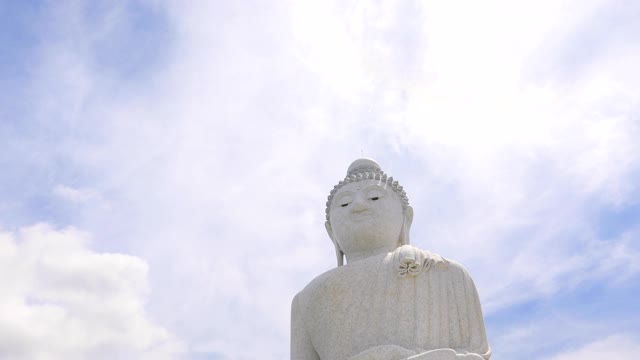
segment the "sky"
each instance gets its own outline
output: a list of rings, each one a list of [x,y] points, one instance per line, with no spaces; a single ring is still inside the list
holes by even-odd
[[[412,244],[463,263],[478,287],[494,359],[636,359],[640,349],[640,115],[640,3],[631,0],[477,1],[126,1],[0,1],[0,357],[15,359],[289,359],[290,301],[311,279],[336,266],[333,246],[324,229],[325,198],[352,161],[363,156],[373,158],[406,189],[415,214],[411,234]]]

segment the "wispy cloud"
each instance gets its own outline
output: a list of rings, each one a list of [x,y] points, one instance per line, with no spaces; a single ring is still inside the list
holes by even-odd
[[[57,185],[53,190],[53,194],[65,200],[69,201],[73,203],[83,203],[94,200],[100,200],[101,198],[99,194],[96,190],[84,188],[85,189],[77,189],[72,187],[61,185]]]
[[[627,334],[616,334],[603,339],[594,341],[576,350],[565,352],[551,358],[553,360],[575,360],[579,359],[584,360],[608,358],[617,359],[631,359],[637,356],[640,351],[640,344],[635,337]]]
[[[337,2],[284,3],[271,6],[255,3],[122,2],[98,8],[71,2],[42,13],[38,58],[24,86],[32,96],[27,119],[12,119],[3,126],[1,164],[12,171],[0,174],[2,223],[7,229],[44,220],[73,225],[93,234],[92,247],[108,252],[137,254],[122,261],[148,264],[151,291],[144,314],[185,341],[193,356],[214,355],[224,359],[287,358],[290,298],[314,276],[334,266],[333,250],[323,228],[324,199],[332,186],[344,175],[347,164],[362,153],[375,158],[405,186],[416,212],[412,242],[465,263],[476,280],[488,318],[489,334],[505,345],[502,332],[525,342],[528,333],[544,344],[552,326],[526,324],[510,311],[526,304],[551,301],[585,286],[622,283],[638,275],[637,228],[631,223],[603,236],[604,215],[632,209],[637,204],[640,163],[637,59],[640,49],[626,40],[607,42],[607,51],[572,53],[593,36],[591,25],[601,12],[616,15],[608,1],[511,3]],[[617,23],[613,36],[635,26],[630,19]],[[496,357],[514,350],[495,348]],[[586,321],[582,315],[573,314],[571,321]],[[129,290],[147,284],[142,279]],[[62,202],[83,206],[59,207]]]

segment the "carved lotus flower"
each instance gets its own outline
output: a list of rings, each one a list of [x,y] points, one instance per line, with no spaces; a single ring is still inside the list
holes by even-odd
[[[435,268],[439,270],[446,270],[448,265],[448,261],[439,256],[419,249],[409,245],[404,245],[396,250],[394,254],[397,267],[396,266],[397,273],[400,277],[413,276],[417,276],[420,272],[429,270],[433,266],[437,265]]]
[[[409,275],[410,276],[415,276],[421,272],[425,266],[429,261],[429,259],[425,259],[424,253],[421,250],[409,245],[404,245],[396,250],[397,268],[398,275],[402,277]]]
[[[414,276],[418,274],[421,270],[421,266],[420,266],[413,260],[405,260],[404,262],[399,265],[399,268],[398,273],[400,276],[404,276],[408,274],[412,276]]]

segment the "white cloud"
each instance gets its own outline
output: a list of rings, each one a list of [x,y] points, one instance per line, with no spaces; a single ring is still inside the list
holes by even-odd
[[[58,184],[53,190],[53,194],[60,197],[73,203],[83,203],[94,200],[101,200],[101,197],[97,191],[93,189],[80,189],[62,185]]]
[[[568,82],[556,73],[536,78],[530,77],[531,58],[545,59],[551,68],[563,68],[554,51],[542,45],[551,38],[566,41],[583,36],[581,32],[598,13],[608,11],[610,4],[600,1],[590,2],[584,6],[572,1],[543,3],[542,10],[535,4],[507,4],[503,2],[472,4],[462,12],[457,4],[426,6],[425,41],[415,46],[425,45],[425,80],[407,89],[406,97],[397,97],[396,103],[406,102],[406,111],[385,111],[377,135],[381,139],[397,139],[401,148],[422,162],[407,176],[419,176],[418,188],[405,185],[416,210],[416,217],[428,215],[426,223],[417,222],[415,242],[431,247],[482,271],[474,272],[490,312],[517,302],[551,295],[584,279],[586,268],[595,264],[603,265],[616,248],[626,243],[622,238],[598,239],[597,225],[590,222],[595,208],[605,211],[636,204],[640,190],[637,177],[640,172],[639,111],[637,95],[640,91],[637,71],[633,66],[640,55],[640,48],[621,42],[592,58],[579,59],[584,65]],[[510,14],[487,22],[488,13],[500,10]],[[610,261],[626,271],[630,263]],[[571,21],[565,21],[569,8],[572,14]],[[620,24],[623,28],[633,26],[631,22]],[[602,274],[615,276],[613,271]]]
[[[637,338],[627,334],[615,334],[602,339],[591,342],[576,350],[568,351],[552,357],[548,360],[588,360],[611,359],[636,359],[640,354],[640,343]]]
[[[87,235],[72,228],[57,231],[44,223],[20,229],[17,234],[0,233],[0,277],[3,285],[0,294],[0,350],[4,357],[15,359],[56,358],[74,359],[95,358],[109,359],[118,357],[137,358],[174,358],[184,351],[180,342],[167,331],[153,322],[145,312],[145,302],[149,292],[147,281],[147,263],[136,257],[122,254],[96,253],[87,248]]]
[[[544,46],[553,38],[558,49],[605,4],[601,1],[450,3],[446,2],[318,2],[275,7],[246,3],[168,3],[165,7],[171,28],[161,70],[133,84],[94,70],[96,40],[123,26],[124,17],[114,16],[93,24],[75,7],[53,22],[65,29],[63,36],[54,31],[41,53],[32,100],[42,121],[64,119],[54,127],[67,136],[58,163],[71,164],[87,183],[60,180],[54,192],[58,199],[87,204],[75,214],[81,228],[90,229],[100,247],[142,254],[155,271],[149,276],[154,288],[148,311],[193,345],[194,352],[216,353],[227,359],[284,358],[287,354],[289,304],[293,294],[311,278],[334,265],[333,248],[323,229],[324,203],[327,193],[362,149],[405,185],[416,212],[413,242],[461,261],[471,269],[489,314],[518,302],[545,297],[581,282],[594,265],[607,280],[637,274],[638,253],[632,243],[633,233],[600,240],[588,218],[590,209],[624,206],[638,199],[637,174],[640,168],[637,111],[636,48],[614,47],[586,64],[569,82],[556,74],[555,47]],[[125,277],[127,281],[102,279],[127,294],[146,280]],[[116,339],[113,345],[132,352],[146,347]],[[112,265],[132,262],[117,256],[97,256]],[[71,277],[99,292],[106,291],[88,279]],[[95,199],[109,203],[112,211],[106,213],[97,208]],[[532,65],[544,59],[544,72]],[[128,295],[136,305],[143,295]],[[70,352],[76,344],[59,343]],[[70,261],[67,266],[89,266]]]
[[[610,286],[621,285],[640,274],[640,250],[634,240],[640,235],[637,226],[612,239],[599,239],[582,235],[579,229],[553,229],[542,237],[534,237],[533,241],[524,240],[522,246],[516,250],[504,250],[504,254],[512,251],[513,259],[502,265],[493,265],[488,274],[481,274],[479,278],[484,280],[486,276],[500,276],[501,284],[485,282],[483,295],[485,300],[483,306],[489,314],[513,304],[539,298],[551,298],[559,292],[568,292],[585,283],[607,282]],[[578,240],[563,238],[563,234],[578,236]]]

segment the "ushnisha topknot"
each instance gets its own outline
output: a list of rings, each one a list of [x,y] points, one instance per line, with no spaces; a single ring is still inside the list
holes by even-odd
[[[346,177],[336,185],[334,186],[329,195],[326,204],[326,221],[330,223],[330,209],[333,197],[342,186],[351,183],[370,179],[379,180],[383,183],[385,183],[399,196],[404,212],[409,205],[409,201],[405,191],[403,189],[393,177],[388,177],[382,170],[378,163],[371,159],[366,158],[362,158],[356,160],[349,166]]]

